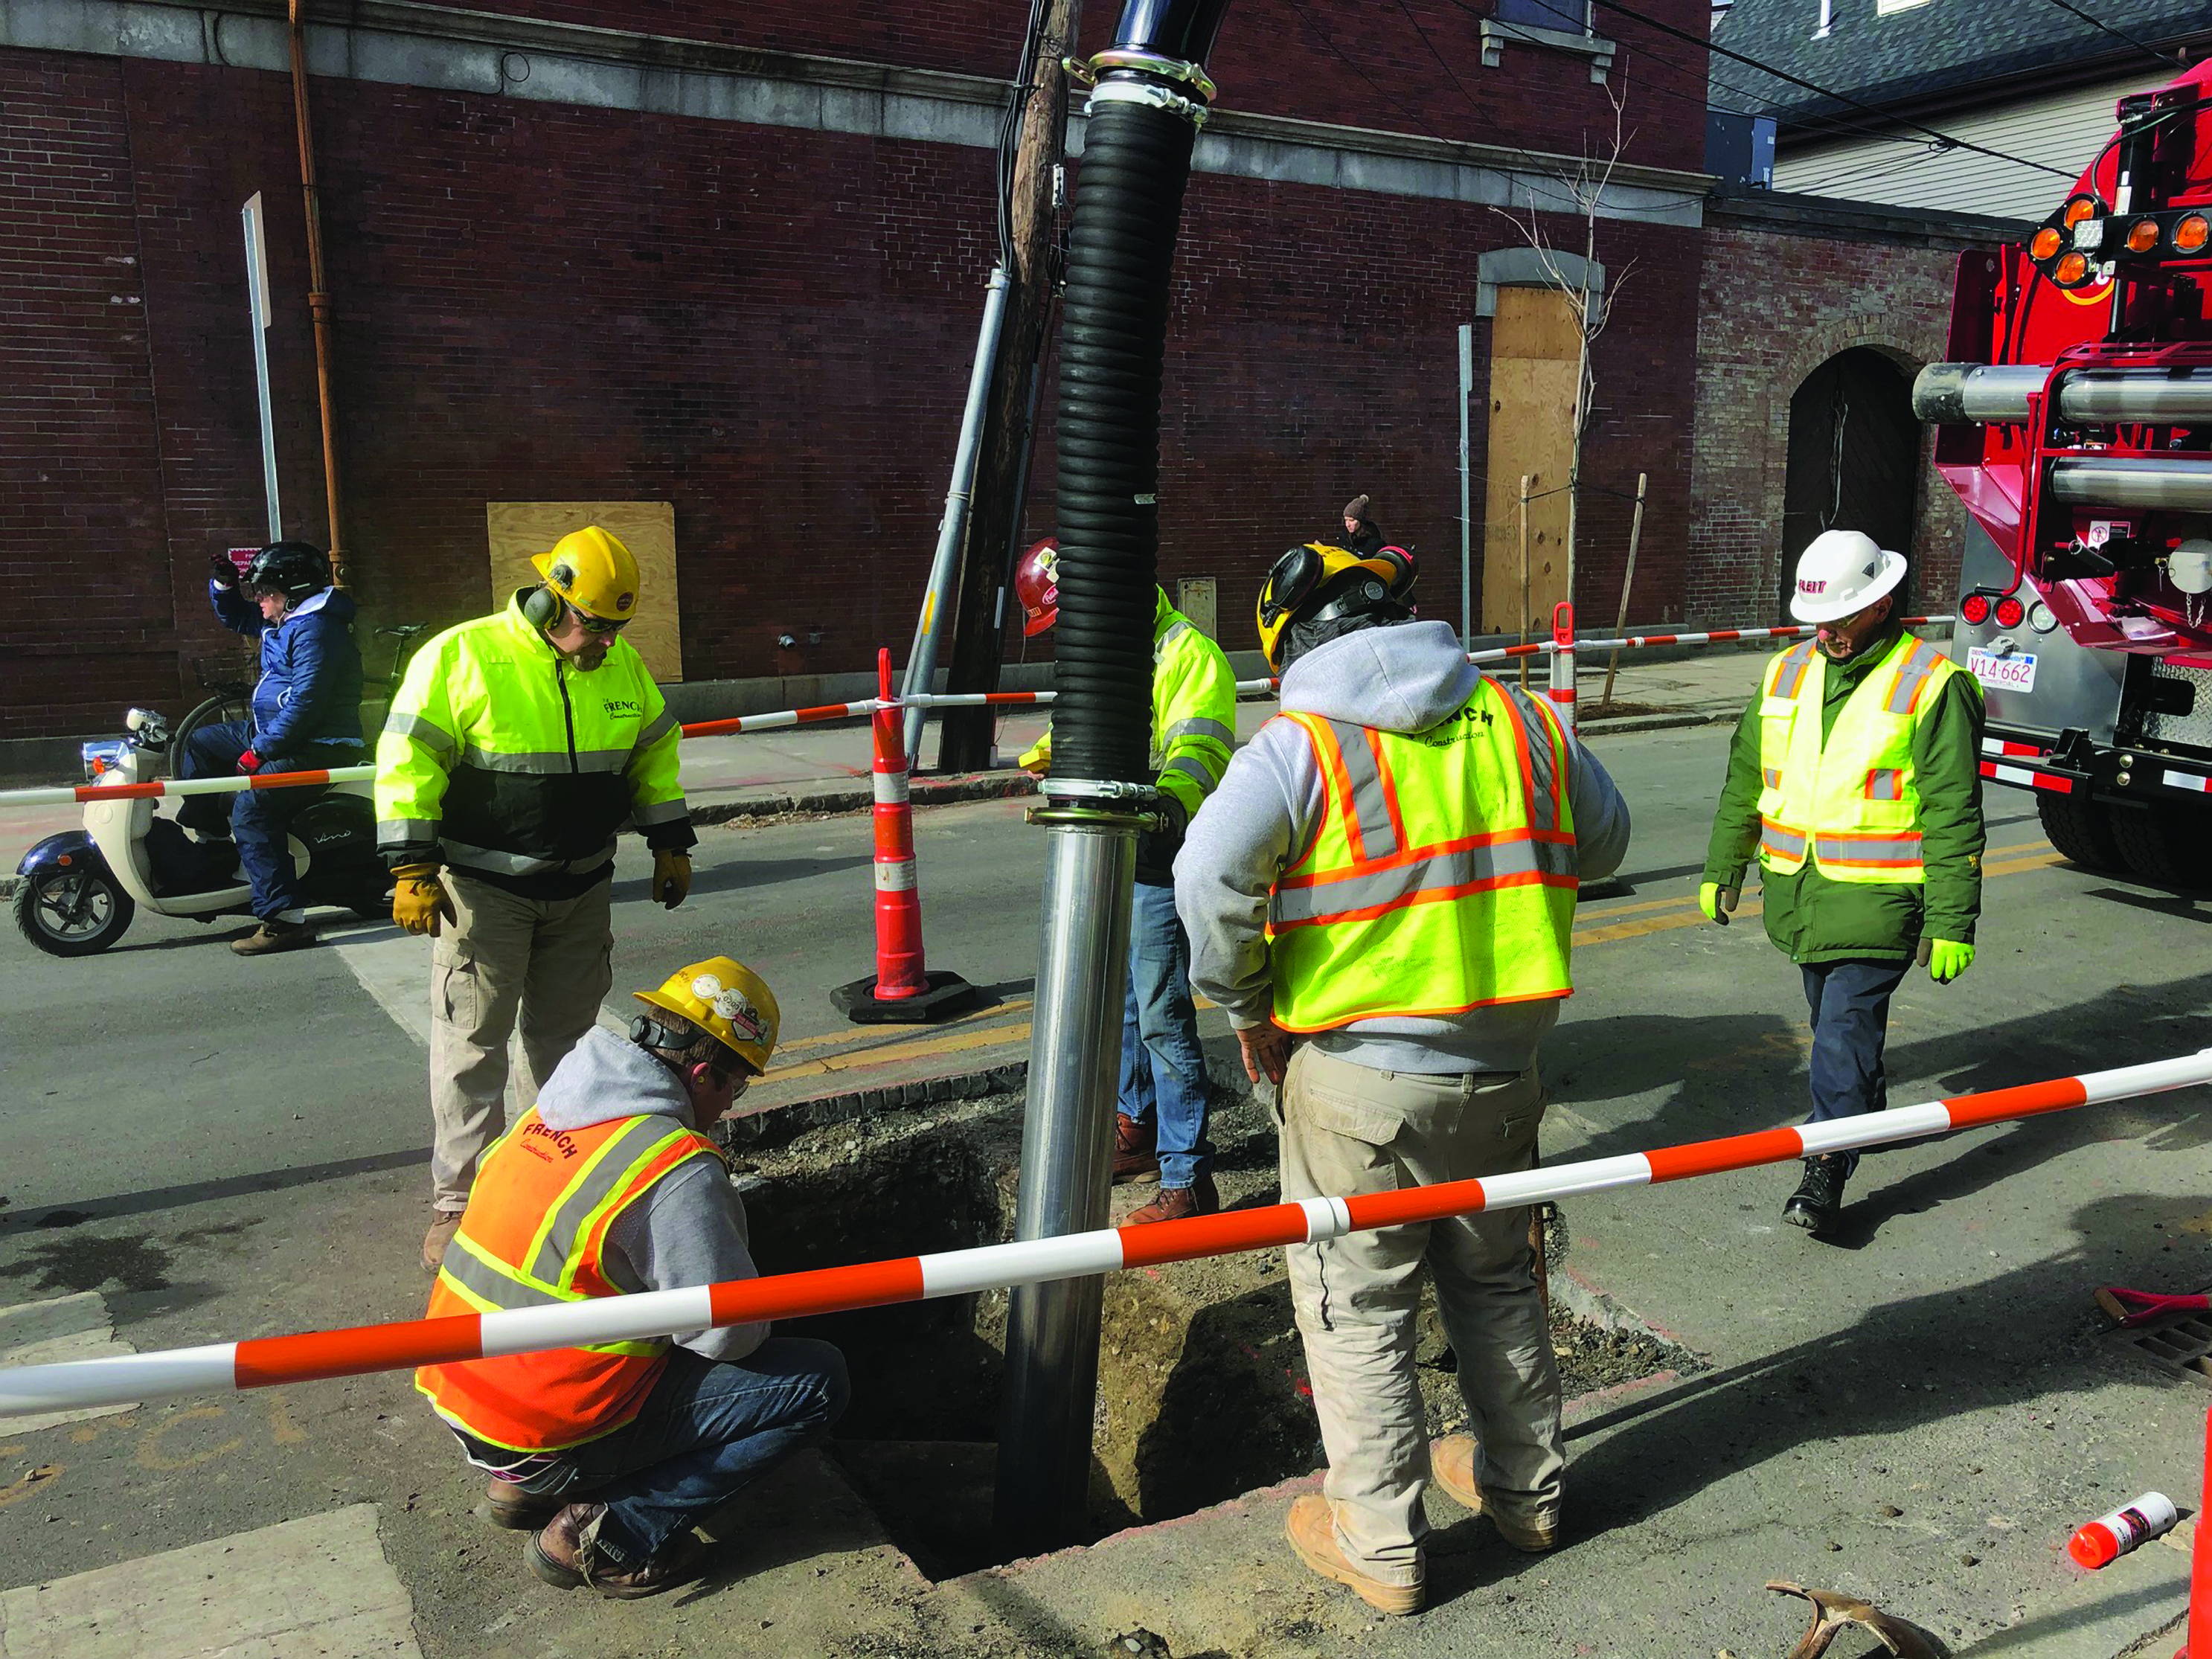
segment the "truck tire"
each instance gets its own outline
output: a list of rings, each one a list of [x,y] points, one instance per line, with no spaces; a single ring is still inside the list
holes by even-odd
[[[2203,884],[2206,876],[2201,854],[2192,860],[2190,849],[2203,846],[2201,837],[2207,826],[2197,813],[2170,805],[2157,804],[2141,810],[2115,809],[2108,815],[2113,835],[2129,868],[2141,879],[2156,885],[2186,888]]]
[[[2044,833],[2062,857],[2085,870],[2102,873],[2119,873],[2130,867],[2113,832],[2112,819],[2127,815],[2084,798],[2035,791],[2039,817]]]

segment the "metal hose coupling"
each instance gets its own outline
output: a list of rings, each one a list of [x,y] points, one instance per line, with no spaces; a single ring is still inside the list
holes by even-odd
[[[1085,112],[1087,117],[1100,103],[1129,103],[1158,110],[1189,121],[1194,128],[1203,128],[1218,89],[1201,65],[1141,47],[1117,46],[1100,52],[1085,65],[1068,64],[1071,73],[1092,88]],[[1174,90],[1176,83],[1188,87],[1194,97]]]

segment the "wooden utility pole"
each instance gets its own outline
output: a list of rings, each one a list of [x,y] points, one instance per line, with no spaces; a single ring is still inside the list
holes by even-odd
[[[1080,0],[1049,0],[1031,64],[1011,186],[1013,262],[1008,314],[987,409],[981,453],[958,579],[948,690],[971,692],[998,689],[1005,619],[1000,613],[1001,586],[1010,581],[1010,551],[1018,534],[1030,458],[1033,386],[1058,275],[1054,243],[1055,177],[1061,161],[1069,91],[1061,58],[1073,48],[1079,24]],[[942,719],[939,766],[945,771],[978,770],[988,764],[995,711],[984,708],[949,711]]]
[[[309,261],[309,301],[317,374],[319,410],[325,483],[329,560],[334,584],[343,589],[350,584],[343,534],[332,374],[331,307],[325,269],[317,175],[309,111],[304,33],[306,0],[289,0],[288,9],[291,76]]]

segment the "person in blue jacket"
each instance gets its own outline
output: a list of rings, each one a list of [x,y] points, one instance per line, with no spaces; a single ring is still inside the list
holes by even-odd
[[[216,615],[228,629],[259,640],[260,677],[252,692],[250,720],[208,725],[191,734],[178,760],[179,778],[320,769],[362,763],[364,757],[360,709],[363,683],[362,659],[351,629],[356,607],[349,594],[331,587],[328,560],[307,543],[286,540],[260,549],[241,575],[226,555],[211,558],[210,592]],[[289,826],[301,810],[326,792],[312,787],[185,798],[178,822],[205,840],[234,837],[259,926],[231,944],[240,956],[280,951],[313,943],[289,848]]]

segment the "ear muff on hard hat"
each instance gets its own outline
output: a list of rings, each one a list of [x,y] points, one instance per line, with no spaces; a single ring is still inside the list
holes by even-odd
[[[1905,574],[1908,562],[1899,554],[1882,549],[1872,538],[1860,532],[1831,529],[1815,536],[1798,558],[1790,611],[1798,623],[1819,624],[1848,618],[1897,589]]]
[[[1351,617],[1394,605],[1404,607],[1417,576],[1412,557],[1401,549],[1390,546],[1364,559],[1347,550],[1322,543],[1310,543],[1289,549],[1275,563],[1261,589],[1255,613],[1261,646],[1272,668],[1282,669],[1284,637],[1295,623]]]
[[[634,993],[640,1003],[680,1016],[704,1030],[757,1073],[765,1071],[776,1043],[780,1025],[780,1008],[766,982],[754,971],[730,957],[716,957],[680,969],[656,990]]]
[[[562,538],[549,552],[533,556],[532,562],[551,595],[592,617],[610,621],[628,621],[635,615],[641,586],[637,562],[623,542],[602,528],[592,525]]]

